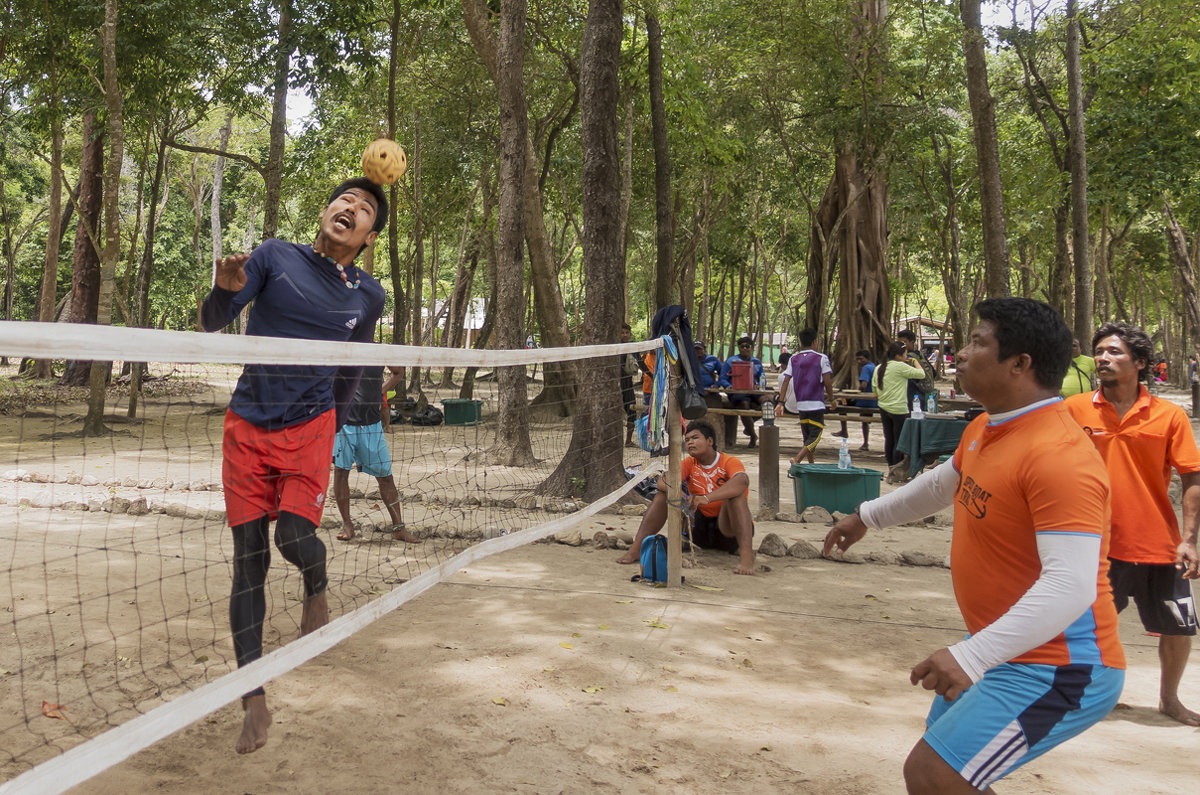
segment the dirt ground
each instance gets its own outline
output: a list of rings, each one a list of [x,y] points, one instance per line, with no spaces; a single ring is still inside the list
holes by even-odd
[[[655,588],[629,581],[636,569],[616,564],[617,550],[536,543],[470,565],[348,640],[267,686],[274,722],[267,747],[242,758],[232,752],[242,715],[234,703],[75,788],[79,792],[375,793],[380,792],[901,792],[903,758],[921,733],[930,697],[907,682],[910,666],[964,634],[943,561],[949,550],[948,515],[934,522],[873,533],[858,546],[860,564],[760,555],[757,577],[734,576],[732,556],[700,552],[683,588]],[[68,706],[115,725],[232,668],[223,598],[228,589],[228,540],[220,519],[219,464],[220,412],[203,414],[194,406],[218,402],[227,384],[193,399],[181,430],[182,399],[162,400],[140,426],[99,444],[73,438],[62,411],[0,420],[0,444],[26,473],[72,471],[75,484],[0,479],[0,549],[7,556],[12,632],[28,633],[0,653],[0,782],[77,741],[63,722],[32,714],[39,695],[71,700],[59,679],[89,668],[101,694]],[[484,428],[399,429],[392,442],[410,527],[458,529],[412,549],[369,531],[378,518],[369,479],[354,476],[362,538],[348,545],[334,540],[336,521],[323,524],[338,615],[470,544],[472,533],[557,517],[564,508],[516,511],[506,504],[553,467],[549,452],[569,435],[562,423],[545,422],[536,431],[546,462],[524,477],[469,462]],[[1157,647],[1128,610],[1121,622],[1129,663],[1123,710],[1001,782],[998,791],[1019,793],[1178,792],[1193,787],[1198,731],[1157,715]],[[267,650],[296,636],[296,580],[277,557],[272,569]],[[756,534],[820,543],[825,525],[760,520]],[[614,513],[583,519],[580,535],[636,529],[638,518]],[[147,513],[117,522],[94,501],[146,499]],[[78,656],[68,633],[87,635],[91,618],[100,618],[117,638],[81,638]],[[1200,676],[1193,665],[1180,690],[1186,704],[1200,704]],[[757,506],[758,452],[737,447],[750,472],[752,508]],[[139,670],[139,656],[169,660],[170,676]],[[785,422],[781,447],[788,456],[798,445],[799,429]],[[855,455],[855,465],[884,469],[879,452]],[[781,508],[792,510],[792,483],[781,473]],[[462,504],[470,494],[495,494],[495,504]],[[30,733],[44,738],[48,751],[25,751]],[[826,437],[819,459],[833,461],[837,446]],[[191,645],[180,650],[175,634],[182,623]],[[903,557],[932,565],[897,565]]]

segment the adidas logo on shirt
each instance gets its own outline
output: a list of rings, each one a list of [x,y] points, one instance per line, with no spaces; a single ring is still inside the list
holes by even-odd
[[[348,320],[344,325],[348,328],[353,330],[358,324],[358,319],[359,318],[355,317]]]

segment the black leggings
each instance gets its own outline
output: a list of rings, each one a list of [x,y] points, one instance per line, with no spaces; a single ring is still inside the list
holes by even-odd
[[[232,527],[234,544],[233,581],[230,602],[230,620],[236,657],[240,667],[262,657],[262,638],[265,615],[265,582],[270,562],[270,549],[268,541],[269,517],[264,517]],[[286,559],[301,571],[307,598],[323,592],[327,585],[325,544],[315,535],[316,525],[302,517],[283,510],[276,523],[275,544]],[[265,692],[261,687],[245,695],[260,695]]]
[[[903,456],[896,451],[896,444],[899,439],[904,422],[908,418],[909,414],[893,414],[880,408],[881,419],[883,428],[885,461],[890,466],[899,462]]]

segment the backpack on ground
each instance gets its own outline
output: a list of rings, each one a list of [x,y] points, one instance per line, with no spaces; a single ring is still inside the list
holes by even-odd
[[[643,539],[640,552],[642,573],[640,579],[653,583],[667,583],[667,540],[665,536],[656,534]]]
[[[434,426],[441,425],[444,420],[443,412],[434,406],[430,405],[425,408],[412,414],[410,420],[412,425],[417,426]]]

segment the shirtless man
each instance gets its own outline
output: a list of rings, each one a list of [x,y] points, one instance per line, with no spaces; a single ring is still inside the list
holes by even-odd
[[[305,590],[300,633],[309,634],[329,622],[326,594],[325,546],[315,533],[323,511],[335,433],[357,387],[359,368],[246,364],[225,416],[222,477],[228,522],[233,535],[233,582],[229,613],[238,667],[260,659],[266,605],[265,582],[270,559],[270,522],[277,519],[274,542],[285,559],[300,570]],[[320,231],[311,246],[267,239],[250,254],[233,255],[216,262],[215,284],[202,306],[201,319],[206,332],[220,330],[253,301],[247,331],[250,335],[333,341],[370,342],[384,304],[384,290],[370,275],[352,265],[361,251],[374,240],[387,221],[386,200],[380,187],[362,178],[343,183],[334,190],[320,216]],[[261,686],[243,697],[244,723],[235,750],[243,755],[265,746],[271,718]]]
[[[747,500],[749,483],[743,464],[738,458],[717,451],[715,447],[716,432],[708,422],[694,421],[688,425],[683,441],[689,456],[682,461],[682,477],[693,518],[690,540],[702,549],[720,549],[739,556],[739,564],[733,571],[738,574],[753,575],[755,556],[752,544],[754,527]],[[642,541],[662,529],[667,519],[667,482],[661,475],[658,479],[658,491],[650,507],[644,515],[630,550],[616,561],[622,564],[639,563]]]

